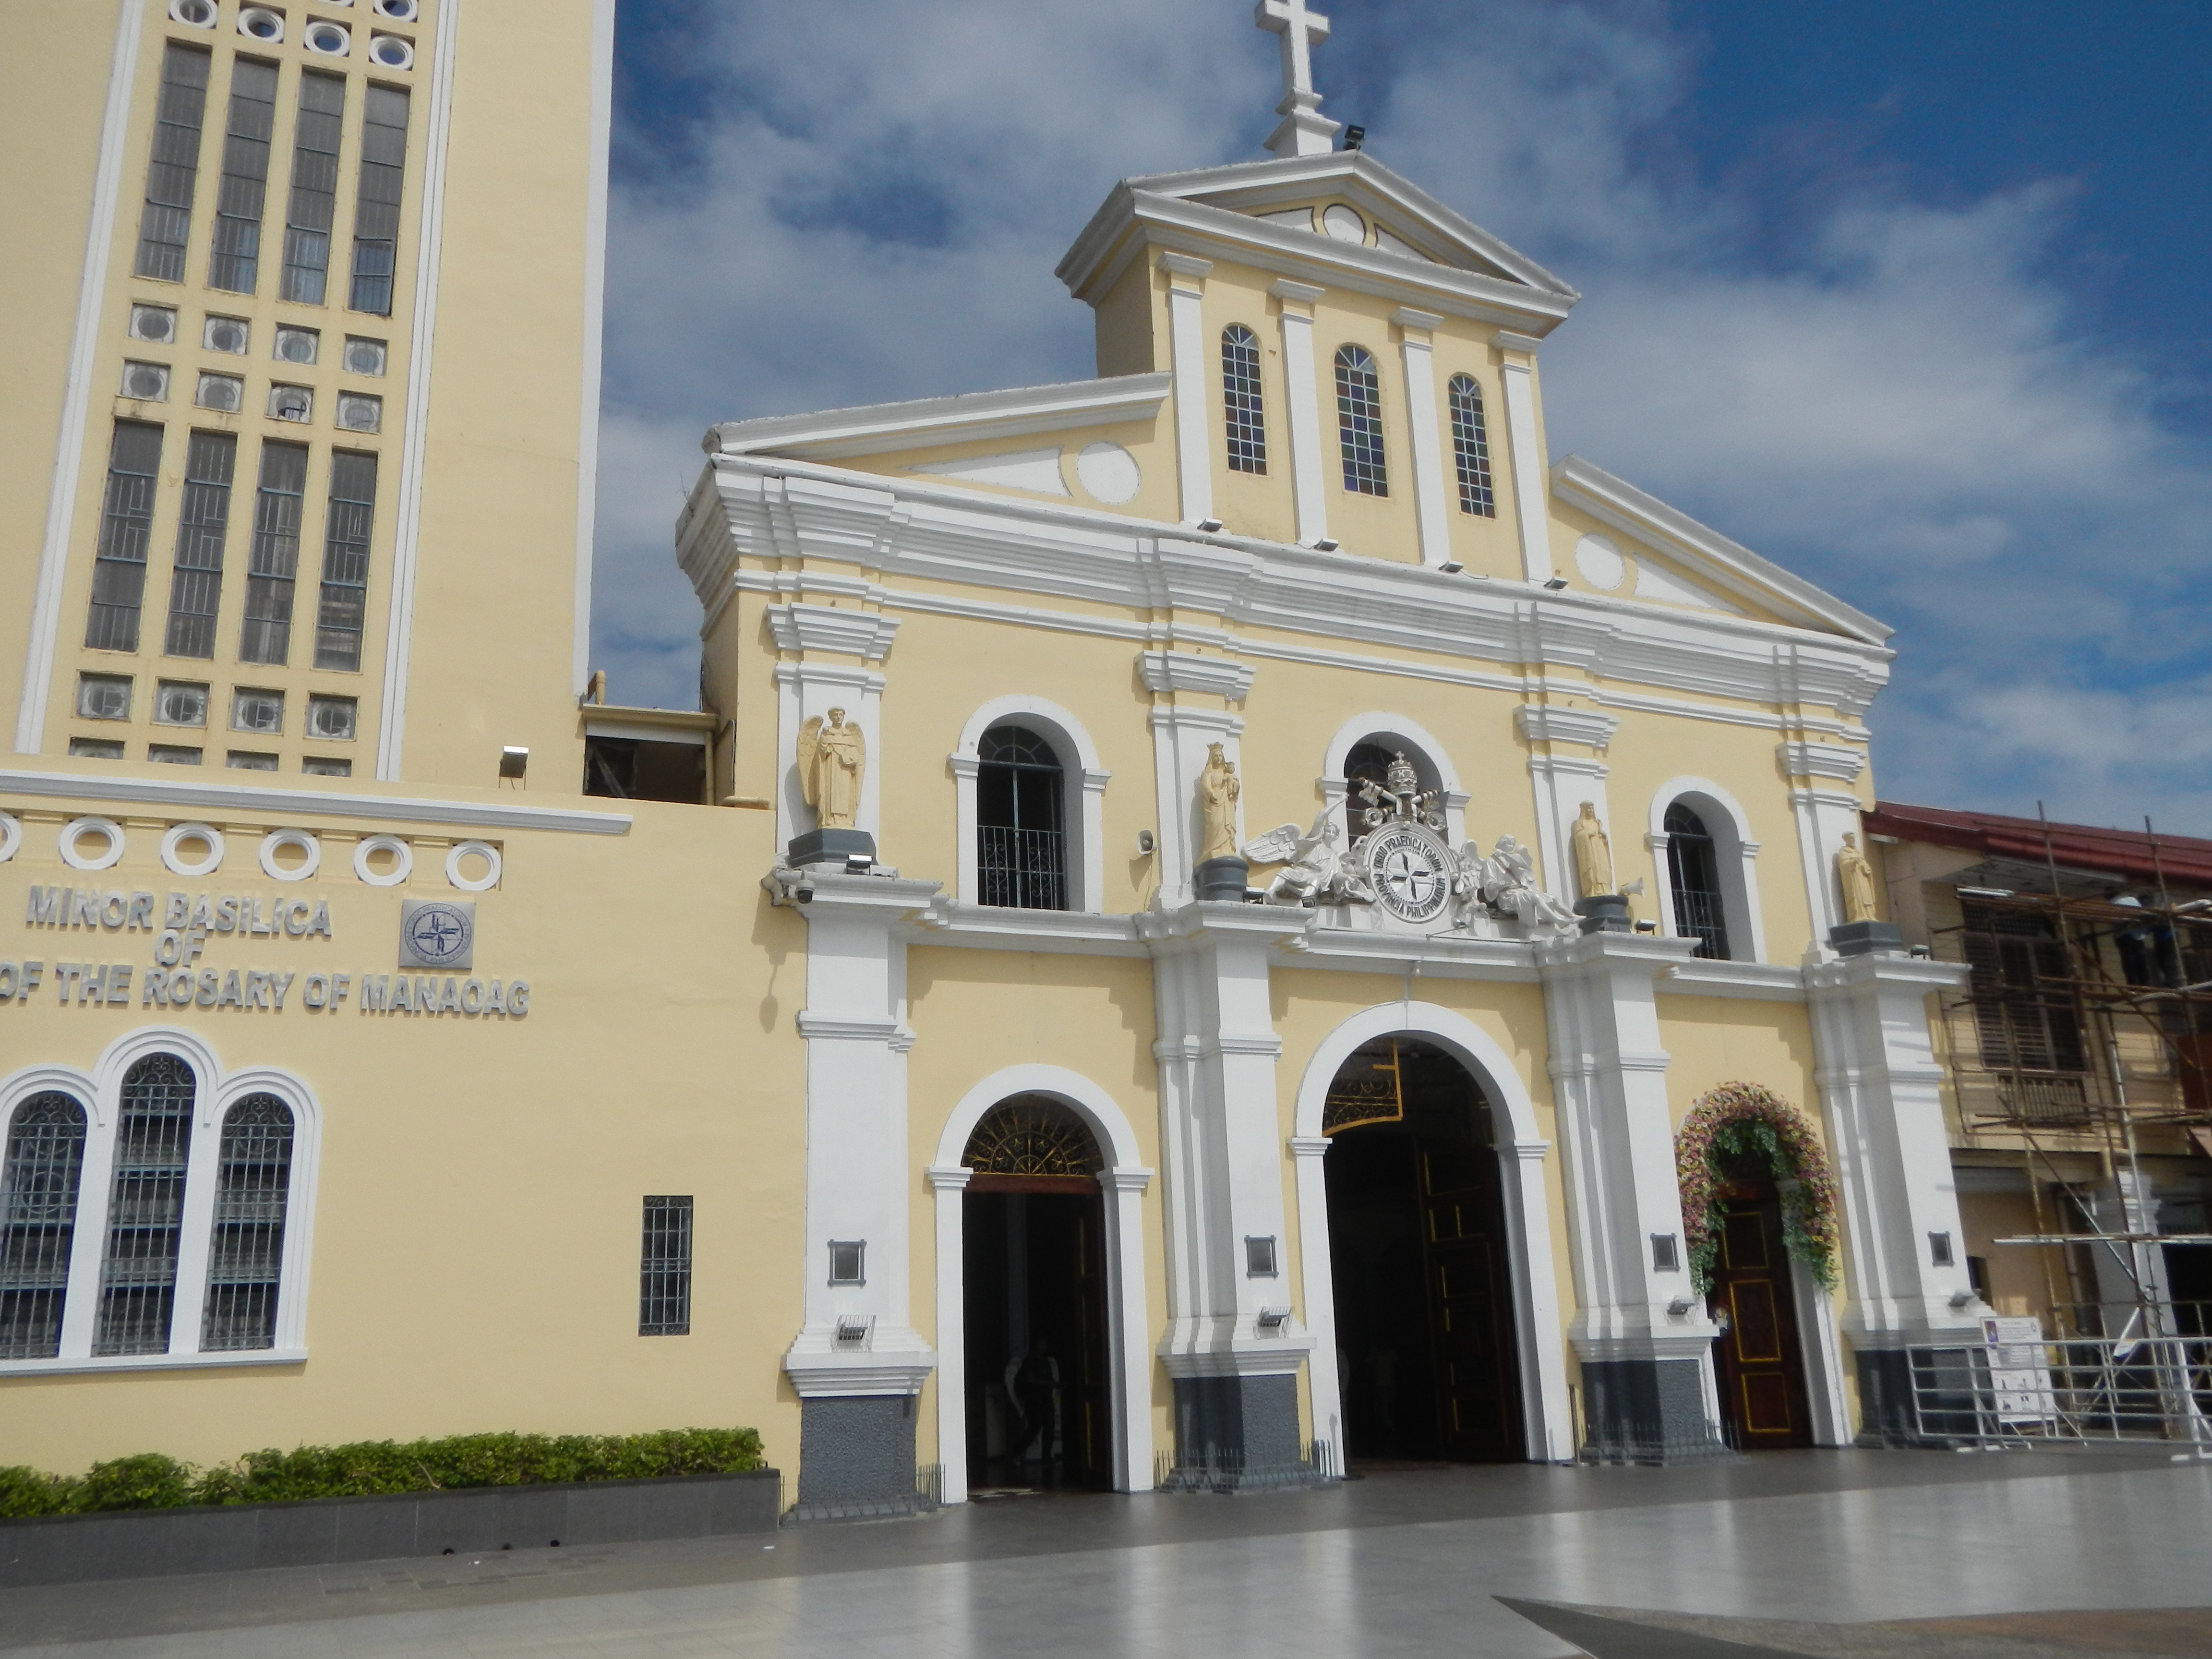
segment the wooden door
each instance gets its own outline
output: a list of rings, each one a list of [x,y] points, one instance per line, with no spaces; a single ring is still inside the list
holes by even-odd
[[[1500,1213],[1499,1178],[1495,1152],[1486,1146],[1428,1142],[1422,1145],[1419,1158],[1439,1424],[1445,1457],[1455,1462],[1514,1461],[1524,1455],[1514,1319]]]
[[[1721,1219],[1720,1250],[1711,1303],[1716,1314],[1726,1315],[1728,1330],[1717,1344],[1718,1384],[1724,1420],[1739,1450],[1807,1446],[1812,1443],[1809,1404],[1789,1264],[1784,1250],[1779,1200],[1772,1197],[1729,1200]]]

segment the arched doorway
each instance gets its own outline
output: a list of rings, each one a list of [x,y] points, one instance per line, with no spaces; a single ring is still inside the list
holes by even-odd
[[[1407,1036],[1388,1036],[1362,1044],[1337,1069],[1324,1106],[1322,1129],[1331,1143],[1324,1163],[1344,1436],[1348,1456],[1356,1461],[1516,1462],[1525,1456],[1525,1436],[1503,1192],[1491,1110],[1478,1081],[1446,1050]]]
[[[1021,1095],[1002,1101],[977,1122],[960,1161],[973,1171],[962,1200],[968,1479],[971,1494],[1012,1488],[1109,1487],[1113,1484],[1105,1218],[1098,1175],[1105,1162],[1088,1126],[1073,1109],[1048,1096]]]

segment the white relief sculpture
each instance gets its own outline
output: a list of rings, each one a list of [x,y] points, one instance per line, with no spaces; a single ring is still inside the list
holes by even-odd
[[[1252,864],[1281,864],[1267,892],[1267,902],[1285,905],[1372,903],[1375,896],[1364,876],[1347,864],[1340,842],[1342,832],[1333,810],[1323,810],[1307,830],[1292,822],[1280,824],[1245,843],[1241,854]]]
[[[1580,920],[1572,910],[1539,886],[1532,853],[1510,834],[1504,834],[1486,859],[1472,841],[1462,849],[1460,860],[1468,875],[1462,884],[1461,914],[1464,920],[1485,904],[1522,922],[1529,933],[1572,932],[1579,927]]]

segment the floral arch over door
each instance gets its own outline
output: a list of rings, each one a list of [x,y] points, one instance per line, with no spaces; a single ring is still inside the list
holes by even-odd
[[[1691,1273],[1699,1294],[1711,1291],[1719,1243],[1719,1206],[1732,1177],[1747,1167],[1760,1170],[1781,1191],[1784,1249],[1826,1291],[1837,1284],[1837,1187],[1832,1170],[1810,1121],[1802,1111],[1761,1085],[1730,1081],[1699,1097],[1676,1135],[1678,1176]]]

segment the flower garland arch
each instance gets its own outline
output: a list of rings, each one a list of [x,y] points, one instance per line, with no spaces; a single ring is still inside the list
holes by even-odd
[[[1719,1085],[1698,1099],[1676,1134],[1677,1170],[1692,1282],[1700,1296],[1711,1292],[1719,1250],[1718,1208],[1729,1167],[1754,1160],[1763,1162],[1778,1181],[1795,1181],[1795,1188],[1783,1195],[1783,1228],[1786,1252],[1804,1265],[1823,1290],[1833,1290],[1838,1281],[1837,1184],[1825,1152],[1805,1113],[1763,1085],[1735,1081]]]

